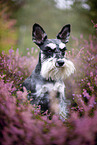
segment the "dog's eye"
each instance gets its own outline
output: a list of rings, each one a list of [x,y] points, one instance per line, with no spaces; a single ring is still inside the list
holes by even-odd
[[[50,47],[46,47],[46,51],[49,53],[51,53],[55,50],[52,50]]]
[[[53,51],[50,49],[48,50],[46,51],[50,53]]]

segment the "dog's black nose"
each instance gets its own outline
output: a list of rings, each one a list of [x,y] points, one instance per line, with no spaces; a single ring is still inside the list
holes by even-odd
[[[57,60],[56,63],[56,67],[62,67],[64,64],[65,63],[64,60]]]

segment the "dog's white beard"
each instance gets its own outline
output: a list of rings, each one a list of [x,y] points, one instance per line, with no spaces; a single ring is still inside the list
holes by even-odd
[[[41,73],[42,77],[47,79],[51,78],[52,80],[56,80],[57,81],[66,79],[68,77],[73,73],[74,73],[75,69],[73,62],[71,62],[71,61],[64,58],[65,59],[63,59],[65,63],[63,67],[59,67],[59,68],[55,66],[56,58],[50,58],[48,59],[42,63]]]

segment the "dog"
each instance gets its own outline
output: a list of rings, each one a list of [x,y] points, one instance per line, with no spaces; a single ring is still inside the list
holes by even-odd
[[[69,40],[70,32],[70,24],[65,25],[58,34],[56,38],[57,39],[49,39],[48,40],[47,35],[44,30],[39,24],[35,23],[33,26],[32,31],[32,38],[33,42],[37,44],[40,49],[39,56],[38,64],[37,64],[35,69],[32,73],[30,77],[29,77],[23,82],[23,86],[28,90],[28,98],[31,98],[31,103],[37,105],[41,105],[41,110],[45,112],[47,110],[48,110],[56,114],[57,114],[63,118],[66,118],[68,112],[67,105],[67,101],[65,95],[65,87],[64,80],[72,74],[74,73],[75,69],[75,67],[72,61],[71,61],[65,57],[66,48],[66,44]]]

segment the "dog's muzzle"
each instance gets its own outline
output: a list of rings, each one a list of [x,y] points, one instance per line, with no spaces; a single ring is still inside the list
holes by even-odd
[[[65,63],[65,61],[61,59],[58,59],[55,64],[56,67],[63,67]]]

